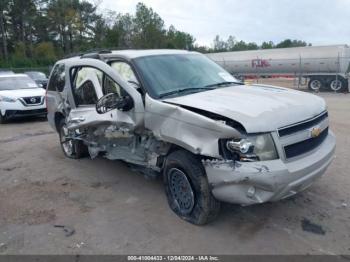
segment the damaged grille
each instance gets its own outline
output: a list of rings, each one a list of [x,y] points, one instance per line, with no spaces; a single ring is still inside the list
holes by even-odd
[[[312,150],[318,147],[326,138],[328,134],[328,127],[322,131],[319,136],[318,136],[314,138],[310,138],[306,140],[290,145],[284,147],[285,154],[287,159],[290,158],[303,154]]]
[[[322,113],[316,117],[312,119],[295,124],[292,126],[285,127],[278,130],[278,133],[280,137],[286,136],[306,129],[314,126],[318,124],[328,117],[328,113],[327,111]]]

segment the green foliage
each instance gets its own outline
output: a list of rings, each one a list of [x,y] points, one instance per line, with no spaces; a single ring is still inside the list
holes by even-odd
[[[307,46],[307,43],[303,41],[297,40],[295,40],[287,39],[283,41],[276,45],[276,48],[285,48],[296,47]]]
[[[185,49],[189,50],[193,49],[193,47],[195,40],[192,35],[189,34],[181,31],[176,30],[176,28],[172,25],[171,25],[168,30],[166,34],[166,48],[175,49]]]
[[[34,48],[34,55],[36,62],[36,64],[41,65],[48,65],[54,63],[56,59],[56,56],[53,44],[50,42],[40,42],[42,43],[38,43]]]
[[[222,39],[217,35],[213,41],[213,48],[199,47],[194,48],[203,52],[216,52],[235,51],[256,50],[261,49],[284,48],[297,47],[310,46],[312,45],[305,42],[300,40],[294,40],[286,39],[275,45],[272,41],[262,43],[261,46],[253,42],[247,43],[243,41],[237,41],[233,36],[229,36],[226,41]]]
[[[166,31],[164,27],[164,22],[158,14],[154,12],[152,8],[148,8],[142,3],[138,3],[136,7],[136,13],[133,19],[134,26],[133,43],[136,48],[162,48],[165,38]]]
[[[101,49],[108,48],[119,49],[142,48],[167,48],[196,50],[203,53],[208,52],[235,51],[285,47],[304,46],[308,44],[299,40],[293,40],[287,39],[275,45],[273,42],[265,42],[260,46],[253,42],[238,41],[234,36],[229,36],[227,40],[221,39],[219,35],[215,37],[212,48],[196,45],[194,37],[187,33],[178,30],[172,25],[167,29],[162,18],[151,8],[142,3],[137,4],[135,14],[124,14],[108,11],[99,15],[95,1],[84,0],[0,0],[0,67],[37,67],[53,64],[55,60],[72,53],[77,53],[93,49]]]
[[[14,47],[14,51],[12,55],[11,56],[10,63],[12,64],[14,64],[18,67],[26,67],[31,65],[31,62],[26,55],[26,47],[24,42],[17,42]]]
[[[275,47],[274,43],[271,41],[267,42],[263,42],[261,46],[262,49],[271,49]]]

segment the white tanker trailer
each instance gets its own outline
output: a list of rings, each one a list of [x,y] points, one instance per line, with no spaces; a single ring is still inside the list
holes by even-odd
[[[350,48],[346,45],[334,45],[332,46],[314,46],[290,48],[268,49],[262,50],[246,51],[211,53],[205,54],[211,59],[222,66],[232,74],[238,77],[243,77],[257,76],[261,77],[278,76],[284,76],[286,75],[308,79],[308,87],[313,90],[326,89],[330,89],[334,91],[350,90],[349,77],[350,79]]]

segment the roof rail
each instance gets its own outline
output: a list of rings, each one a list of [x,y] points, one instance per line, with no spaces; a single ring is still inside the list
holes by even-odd
[[[71,53],[64,56],[63,59],[64,59],[80,56],[84,54],[82,52],[78,52],[76,53]]]
[[[75,57],[86,58],[91,58],[100,59],[100,56],[98,55],[103,54],[112,53],[112,51],[108,49],[94,49],[84,52],[79,52],[68,54],[64,56],[64,59],[69,58]]]
[[[101,59],[100,55],[103,54],[113,53],[111,52],[113,51],[106,49],[100,49],[102,50],[90,51],[86,53],[82,54],[80,58],[86,58]]]

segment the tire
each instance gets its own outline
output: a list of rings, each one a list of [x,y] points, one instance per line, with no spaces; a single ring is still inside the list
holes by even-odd
[[[6,117],[2,115],[1,111],[0,114],[0,124],[5,124],[7,121]]]
[[[308,86],[309,90],[318,92],[319,91],[323,88],[324,85],[322,80],[321,79],[311,78],[309,81]]]
[[[215,199],[212,195],[204,168],[200,160],[195,155],[183,150],[182,150],[172,152],[167,158],[163,172],[163,178],[166,194],[170,208],[181,218],[195,225],[203,225],[212,221],[217,217],[220,209],[220,202]]]
[[[332,80],[329,85],[330,90],[336,92],[342,91],[342,90],[346,88],[346,81],[341,79],[341,78],[337,79],[332,79]]]
[[[70,140],[65,137],[67,134],[66,124],[64,119],[62,119],[59,124],[59,136],[61,148],[65,156],[69,158],[75,159],[79,159],[88,155],[88,150],[86,145],[81,141],[72,139]]]

